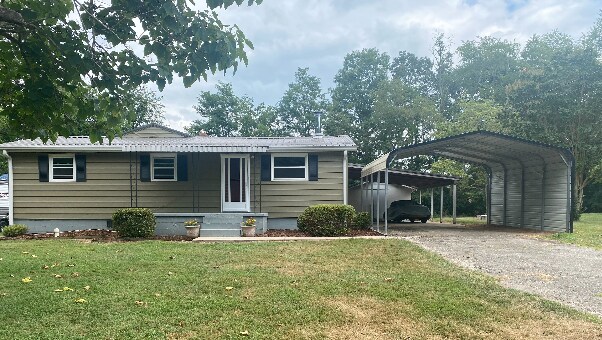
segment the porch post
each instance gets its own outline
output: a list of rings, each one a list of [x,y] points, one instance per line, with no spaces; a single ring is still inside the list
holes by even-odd
[[[422,193],[420,189],[419,192],[419,204],[422,204]]]

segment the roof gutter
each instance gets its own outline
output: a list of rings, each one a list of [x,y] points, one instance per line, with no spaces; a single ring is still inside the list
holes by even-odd
[[[269,147],[268,152],[274,151],[283,152],[313,152],[336,151],[356,151],[358,147],[354,146],[355,147],[310,147],[304,148],[300,147],[296,148],[286,147]]]
[[[13,190],[13,165],[12,158],[8,153],[6,150],[2,150],[2,155],[7,158],[8,162],[9,186],[8,185],[9,193],[8,191],[9,199],[9,225],[13,225],[14,223],[14,217]]]
[[[21,147],[5,147],[3,151],[20,152],[117,152],[122,151],[121,146],[105,147],[68,147],[70,146],[59,147],[55,146],[51,147],[35,147],[30,147],[25,148]]]

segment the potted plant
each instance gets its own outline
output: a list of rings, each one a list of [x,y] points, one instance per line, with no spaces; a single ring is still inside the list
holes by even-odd
[[[199,236],[200,224],[196,219],[192,219],[187,221],[186,222],[185,220],[184,225],[186,229],[187,236],[191,237],[195,237],[195,238]]]
[[[256,219],[250,217],[245,220],[241,223],[242,236],[247,237],[251,237],[255,236],[256,224]]]

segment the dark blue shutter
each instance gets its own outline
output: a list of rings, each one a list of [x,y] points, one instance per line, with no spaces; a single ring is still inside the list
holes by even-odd
[[[318,155],[316,154],[309,154],[308,157],[308,173],[309,181],[318,181]]]
[[[150,155],[148,154],[141,154],[140,157],[140,181],[144,182],[148,182],[151,180],[150,161]]]
[[[42,182],[48,182],[49,180],[49,160],[48,155],[44,154],[46,155],[39,155],[38,157],[39,177],[39,181]]]
[[[261,181],[271,181],[271,154],[264,154],[262,155],[261,156]]]
[[[187,154],[182,153],[177,155],[177,181],[187,181],[188,179],[188,165],[187,158],[188,160]]]
[[[86,180],[86,155],[81,154],[77,154],[75,155],[76,177],[76,181],[79,182],[85,182]]]

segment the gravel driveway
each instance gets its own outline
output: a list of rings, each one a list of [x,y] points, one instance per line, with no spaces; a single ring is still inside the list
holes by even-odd
[[[389,225],[389,235],[399,236],[434,252],[459,265],[484,272],[498,278],[504,286],[536,294],[570,306],[582,311],[593,313],[602,316],[602,251],[579,247],[535,238],[538,233],[506,228],[476,227],[467,227],[455,225],[434,223],[422,224],[407,224]]]

